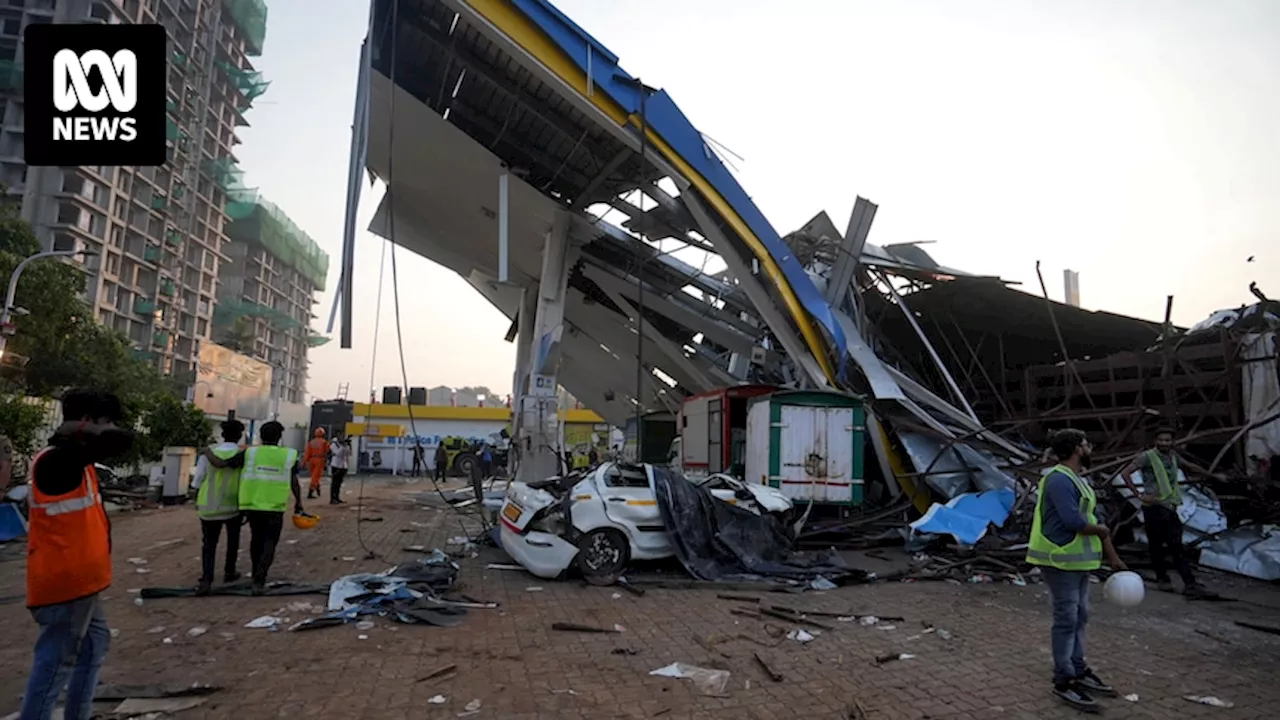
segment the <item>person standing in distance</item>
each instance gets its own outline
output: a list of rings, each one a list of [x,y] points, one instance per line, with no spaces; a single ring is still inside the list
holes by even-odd
[[[449,461],[448,455],[442,438],[437,438],[433,461],[434,461],[433,476],[434,481],[439,482],[446,479],[447,469]]]
[[[202,574],[196,590],[196,596],[207,596],[211,593],[218,542],[224,526],[227,534],[227,546],[223,580],[228,584],[241,578],[236,568],[243,519],[239,508],[239,488],[242,470],[230,467],[210,469],[208,459],[202,454],[197,461],[192,486],[197,492],[196,509],[201,522],[202,538]],[[223,442],[209,448],[209,452],[223,460],[229,460],[240,452],[239,444],[246,428],[239,420],[230,419],[221,424]]]
[[[253,594],[260,595],[265,592],[267,574],[273,562],[291,492],[294,502],[294,514],[304,514],[299,479],[299,453],[295,450],[278,446],[285,428],[278,421],[269,421],[262,426],[260,433],[261,445],[252,447],[225,461],[206,449],[204,454],[211,466],[242,468],[238,499],[240,508],[249,524],[251,535],[250,551],[252,566]]]
[[[1040,567],[1050,596],[1053,614],[1051,644],[1054,663],[1053,684],[1055,695],[1073,707],[1086,712],[1098,712],[1099,706],[1093,695],[1113,697],[1117,692],[1090,669],[1085,660],[1085,628],[1088,621],[1090,574],[1101,567],[1104,556],[1114,570],[1126,569],[1111,545],[1109,527],[1099,522],[1096,512],[1097,500],[1092,487],[1081,475],[1091,463],[1091,445],[1083,432],[1074,428],[1056,431],[1050,442],[1052,452],[1058,463],[1041,479],[1026,558],[1027,563]]]
[[[1197,581],[1191,569],[1183,544],[1183,526],[1177,511],[1183,500],[1178,478],[1180,465],[1209,474],[1204,470],[1180,457],[1174,447],[1174,431],[1163,426],[1156,431],[1154,447],[1138,454],[1119,472],[1127,487],[1142,502],[1144,524],[1158,589],[1170,593],[1175,589],[1169,577],[1168,556],[1172,557],[1174,568],[1182,578],[1184,594],[1193,597],[1207,594],[1206,588]],[[1141,472],[1143,482],[1141,492],[1133,480],[1134,472]]]
[[[325,438],[326,433],[322,427],[314,430],[314,437],[306,446],[303,459],[310,472],[310,483],[307,495],[308,499],[320,497],[322,479],[325,466],[329,456],[330,444]]]
[[[68,689],[64,715],[67,720],[88,720],[93,714],[93,699],[100,669],[111,638],[99,594],[112,584],[110,521],[106,516],[94,463],[125,455],[133,443],[133,433],[117,426],[123,415],[119,398],[106,393],[75,390],[67,392],[61,400],[64,422],[55,432],[48,446],[33,458],[28,475],[30,486],[26,583],[28,608],[40,628],[34,651],[33,663],[19,715],[21,720],[49,720],[64,688]]]
[[[339,437],[330,446],[331,466],[330,505],[344,504],[340,496],[341,486],[348,471],[351,450],[349,438]]]

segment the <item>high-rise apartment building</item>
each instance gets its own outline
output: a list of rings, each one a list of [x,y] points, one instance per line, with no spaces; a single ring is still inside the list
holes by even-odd
[[[305,391],[307,332],[314,290],[322,287],[328,258],[282,214],[264,205],[241,182],[235,154],[237,128],[245,125],[245,113],[268,86],[250,63],[264,48],[267,10],[264,0],[0,0],[0,180],[10,201],[21,201],[24,215],[48,249],[83,249],[98,255],[79,259],[88,276],[85,299],[100,322],[122,333],[163,371],[194,382],[200,344],[214,337],[217,299],[251,302],[273,311],[254,314],[242,350],[280,368],[283,400],[300,402]],[[23,163],[22,30],[34,23],[160,23],[168,29],[171,50],[168,73],[168,163],[161,167],[103,167],[29,168]],[[265,241],[245,226],[232,242],[230,225],[255,215],[259,207],[279,225],[291,228],[304,239],[287,242]],[[269,222],[254,226],[270,236]],[[236,285],[220,291],[222,277]]]
[[[232,242],[226,247],[230,262],[222,263],[214,322],[213,341],[272,364],[278,396],[283,402],[303,403],[306,390],[308,348],[327,341],[309,331],[316,293],[323,290],[328,268],[328,255],[283,212],[254,192],[230,189],[232,199],[225,208],[231,221],[226,232]]]

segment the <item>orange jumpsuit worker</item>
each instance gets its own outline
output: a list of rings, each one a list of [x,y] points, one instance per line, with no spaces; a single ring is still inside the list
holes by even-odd
[[[308,498],[320,497],[321,480],[329,451],[329,444],[325,437],[325,429],[317,428],[314,432],[314,438],[306,445],[303,462],[310,468],[310,483],[308,493]]]

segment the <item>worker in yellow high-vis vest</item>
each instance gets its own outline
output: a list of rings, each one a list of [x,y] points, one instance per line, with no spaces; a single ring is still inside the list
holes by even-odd
[[[1057,431],[1051,439],[1051,450],[1058,463],[1045,474],[1040,483],[1026,558],[1027,562],[1040,568],[1051,598],[1053,615],[1051,642],[1054,665],[1053,682],[1055,694],[1074,708],[1095,713],[1099,706],[1093,695],[1115,696],[1117,692],[1089,668],[1084,656],[1084,640],[1089,611],[1090,574],[1101,567],[1104,557],[1114,570],[1125,568],[1112,546],[1108,527],[1099,521],[1096,511],[1097,500],[1091,485],[1081,476],[1091,461],[1091,445],[1082,430],[1066,429]]]
[[[202,530],[202,574],[195,593],[200,597],[211,594],[219,538],[225,527],[227,540],[223,580],[228,584],[241,578],[236,569],[242,520],[239,504],[240,469],[230,467],[211,468],[207,459],[202,455],[197,462],[191,487],[196,491],[196,508]],[[208,448],[209,452],[227,462],[241,451],[239,446],[246,427],[238,420],[230,419],[220,424],[223,442]]]
[[[1189,596],[1205,595],[1206,589],[1196,581],[1183,547],[1183,527],[1177,511],[1182,502],[1182,493],[1178,481],[1180,465],[1207,474],[1203,469],[1181,457],[1174,448],[1174,433],[1171,427],[1157,428],[1153,447],[1137,454],[1120,473],[1126,485],[1135,496],[1140,498],[1149,550],[1158,588],[1162,591],[1171,592],[1175,589],[1169,577],[1169,556],[1183,583],[1184,593]],[[1143,480],[1141,490],[1134,484],[1133,474],[1141,472]]]
[[[250,553],[252,565],[253,593],[260,596],[265,590],[267,574],[273,561],[290,495],[294,498],[294,514],[304,514],[299,480],[299,454],[296,450],[279,446],[284,430],[282,423],[271,421],[263,425],[260,432],[261,445],[251,447],[228,460],[222,460],[206,449],[204,455],[214,467],[242,467],[238,496],[239,506],[249,524],[251,533]]]

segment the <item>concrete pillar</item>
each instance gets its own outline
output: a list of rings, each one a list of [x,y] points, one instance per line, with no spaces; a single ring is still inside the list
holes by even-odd
[[[517,439],[523,456],[515,479],[526,482],[541,479],[557,473],[561,466],[557,458],[561,450],[557,392],[557,374],[560,364],[568,274],[576,259],[576,249],[571,247],[568,234],[569,216],[558,212],[544,243],[542,270],[536,292],[525,291],[534,298],[533,325],[526,334],[523,320],[519,329],[521,348],[520,353],[527,355],[526,374],[518,407],[520,418]],[[530,305],[526,299],[521,315]]]
[[[525,398],[528,394],[528,385],[530,358],[532,347],[532,336],[537,309],[537,285],[523,287],[517,319],[517,353],[515,367],[513,374],[511,440],[513,444],[522,437],[523,417],[521,410]],[[516,458],[516,453],[509,453],[509,470],[514,474]]]

